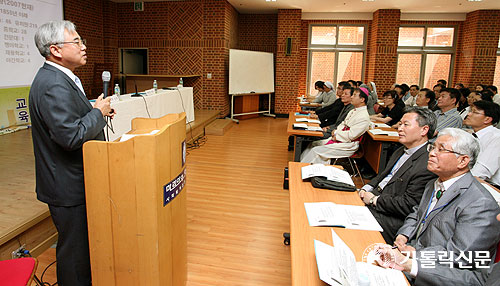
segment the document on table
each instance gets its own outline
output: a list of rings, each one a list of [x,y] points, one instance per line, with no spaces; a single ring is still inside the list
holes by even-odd
[[[303,180],[309,178],[317,176],[326,177],[327,180],[345,183],[350,185],[355,186],[354,182],[348,172],[332,166],[328,166],[321,164],[311,164],[313,165],[308,165],[301,168],[302,178]]]
[[[304,123],[294,123],[293,126],[295,128],[307,129],[308,127],[308,125]]]
[[[332,202],[317,202],[315,203],[304,203],[306,213],[310,226],[323,226],[340,227],[342,228],[375,231],[383,232],[382,228],[366,206],[357,206],[336,204]]]
[[[385,285],[392,286],[407,285],[406,280],[402,272],[392,269],[386,269],[373,265],[362,262],[356,262],[355,257],[352,251],[332,229],[332,235],[333,247],[318,240],[314,240],[316,259],[319,276],[321,280],[330,285],[349,285],[353,286],[358,285],[360,273],[365,275],[364,279],[368,278],[371,286]]]
[[[482,184],[490,193],[498,204],[500,205],[500,193],[493,188],[489,185],[485,183],[482,183]]]
[[[296,118],[296,122],[302,122],[315,123],[319,124],[322,122],[316,119],[302,118]]]
[[[372,129],[368,131],[374,135],[383,135],[394,136],[398,137],[398,132],[396,131],[387,131],[379,129]]]
[[[306,116],[307,117],[311,115],[309,114],[303,114],[299,112],[297,112],[296,111],[295,116]]]
[[[310,131],[323,131],[321,127],[315,126],[308,126],[307,130]]]
[[[375,127],[383,127],[390,128],[390,126],[384,123],[376,122],[374,123]]]

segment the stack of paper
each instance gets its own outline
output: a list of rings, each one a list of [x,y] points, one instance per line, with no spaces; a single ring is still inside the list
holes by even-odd
[[[368,278],[371,286],[376,286],[380,285],[387,286],[391,286],[408,285],[403,272],[392,269],[386,269],[373,265],[362,262],[356,262],[352,251],[332,229],[332,239],[334,247],[317,240],[314,240],[316,258],[319,276],[321,280],[330,285],[349,285],[354,286],[359,284],[359,274],[365,274]]]
[[[304,203],[306,213],[310,226],[325,226],[338,227],[350,229],[377,231],[383,232],[382,228],[366,206],[357,206],[336,204],[332,202],[318,202],[316,203]]]
[[[313,177],[319,176],[328,178],[327,180],[340,182],[354,186],[355,185],[351,177],[347,171],[331,166],[320,164],[311,164],[313,165],[308,165],[301,168],[302,178],[304,180]]]
[[[297,128],[306,129],[308,128],[308,125],[304,123],[294,123],[293,126],[293,128]]]
[[[321,127],[315,126],[308,126],[307,130],[310,131],[323,131]]]
[[[311,115],[309,114],[301,114],[300,112],[296,112],[295,115],[296,116],[306,116],[307,117]]]
[[[319,124],[322,122],[316,119],[302,118],[296,118],[296,122],[302,122],[315,123]]]
[[[153,135],[160,131],[161,130],[154,130],[149,133],[141,134],[123,134],[121,137],[119,142],[127,141],[128,140],[136,136],[141,135]]]
[[[398,132],[396,131],[387,131],[379,129],[372,129],[368,131],[374,135],[382,135],[393,136],[398,137]]]

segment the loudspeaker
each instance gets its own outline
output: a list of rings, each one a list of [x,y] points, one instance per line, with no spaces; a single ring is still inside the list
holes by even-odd
[[[286,56],[290,56],[292,53],[292,38],[287,38],[286,41],[286,45],[285,54]]]

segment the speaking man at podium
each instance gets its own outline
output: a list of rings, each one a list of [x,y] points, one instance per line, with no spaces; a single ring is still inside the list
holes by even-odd
[[[36,193],[39,200],[48,204],[51,215],[59,234],[56,252],[58,285],[65,286],[91,285],[91,278],[85,198],[82,147],[85,142],[91,140],[104,140],[105,116],[111,116],[110,98],[103,99],[103,94],[96,101],[94,107],[89,103],[80,80],[72,73],[77,67],[85,65],[87,60],[85,41],[81,39],[75,28],[74,24],[68,21],[53,21],[40,26],[35,35],[35,43],[40,53],[47,60],[39,70],[31,86],[29,97],[29,107],[32,125],[32,134],[35,159],[36,181]]]

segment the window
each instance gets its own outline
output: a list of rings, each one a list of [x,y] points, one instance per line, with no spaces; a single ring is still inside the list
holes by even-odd
[[[500,88],[500,38],[499,40],[497,52],[497,55],[495,71],[493,85],[494,85],[498,88]]]
[[[419,27],[404,26],[399,28],[398,51],[398,60],[396,81],[398,84],[405,83],[409,85],[416,84],[422,87],[432,88],[438,79],[446,79],[449,83],[451,76],[451,66],[455,51],[455,27],[417,26]]]
[[[366,30],[364,26],[336,25],[310,25],[310,32],[308,62],[308,94],[315,94],[314,83],[319,80],[326,81],[331,81],[335,86],[338,81],[345,81],[350,79],[357,80],[362,80],[364,68],[364,62],[366,46]]]

